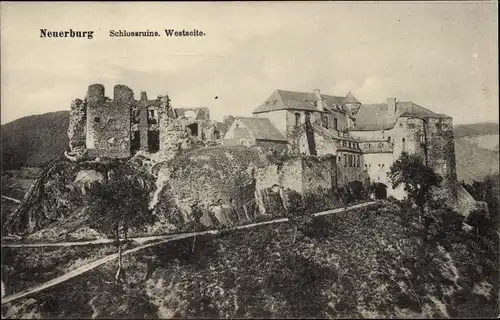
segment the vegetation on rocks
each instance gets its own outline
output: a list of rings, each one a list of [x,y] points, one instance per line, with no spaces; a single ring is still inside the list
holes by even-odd
[[[492,317],[498,315],[498,238],[492,228],[486,227],[479,234],[467,227],[465,217],[439,203],[430,201],[424,219],[418,220],[419,211],[408,202],[385,201],[369,207],[349,212],[315,218],[298,230],[293,242],[294,226],[286,223],[223,233],[217,236],[199,236],[194,249],[190,238],[154,247],[123,258],[125,277],[120,285],[106,284],[101,278],[110,282],[113,277],[113,264],[109,264],[32,298],[31,306],[23,312],[35,310],[42,316],[70,317],[75,316],[82,318],[94,316],[109,317],[127,313],[136,317],[213,318],[310,318],[381,317],[385,318],[442,317]],[[6,306],[4,312],[10,315],[29,299],[27,298]],[[78,288],[79,295],[72,294],[69,288]],[[61,302],[50,305],[50,314],[48,308],[48,300]],[[79,306],[80,313],[75,315],[75,306]]]

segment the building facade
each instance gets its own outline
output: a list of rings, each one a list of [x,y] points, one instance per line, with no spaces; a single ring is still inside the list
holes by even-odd
[[[255,117],[267,118],[281,131],[296,154],[315,155],[319,156],[332,155],[336,157],[338,170],[340,174],[339,186],[354,180],[362,181],[367,175],[370,181],[382,184],[387,187],[387,194],[401,199],[406,195],[402,187],[396,189],[392,188],[389,177],[390,166],[400,157],[402,152],[420,155],[424,163],[443,176],[445,185],[452,185],[456,180],[456,173],[452,118],[442,114],[437,114],[412,102],[400,102],[393,98],[388,98],[385,104],[363,104],[357,100],[351,92],[344,96],[334,96],[321,94],[319,89],[312,92],[298,92],[278,90],[272,93],[268,99],[253,112]]]

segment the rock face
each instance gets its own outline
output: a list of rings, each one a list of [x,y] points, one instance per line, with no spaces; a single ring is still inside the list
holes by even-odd
[[[255,168],[268,164],[262,153],[257,148],[233,147],[220,147],[201,148],[185,153],[166,163],[158,171],[158,181],[162,181],[157,187],[157,200],[154,206],[158,209],[175,206],[175,210],[164,213],[175,215],[171,218],[183,224],[190,222],[200,223],[205,226],[238,224],[251,219],[256,212],[255,195]]]
[[[70,161],[63,157],[59,157],[51,162],[42,170],[37,178],[26,194],[21,205],[3,225],[4,232],[11,233],[30,233],[41,229],[58,220],[62,219],[66,216],[74,212],[76,208],[82,205],[81,196],[78,189],[74,187],[73,182],[76,176],[75,167]]]

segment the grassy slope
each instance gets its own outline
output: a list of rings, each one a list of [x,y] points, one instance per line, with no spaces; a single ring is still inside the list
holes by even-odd
[[[14,168],[18,168],[24,166],[42,166],[61,154],[67,149],[69,141],[67,135],[67,130],[69,122],[69,111],[60,111],[39,115],[35,115],[22,118],[1,126],[1,141],[2,161],[3,169]]]
[[[168,244],[124,258],[128,284],[118,286],[104,283],[103,279],[111,280],[115,269],[112,263],[31,298],[24,299],[3,308],[3,315],[18,317],[29,314],[37,314],[43,317],[67,317],[88,318],[92,316],[109,317],[174,317],[178,318],[207,317],[213,318],[284,317],[427,317],[490,317],[498,314],[494,303],[497,299],[498,283],[497,266],[498,238],[492,242],[453,227],[449,220],[425,228],[414,220],[406,223],[402,220],[412,209],[386,205],[370,210],[325,217],[299,235],[296,242],[292,243],[292,230],[289,224],[273,225],[212,237],[198,238],[193,251],[191,239]]]

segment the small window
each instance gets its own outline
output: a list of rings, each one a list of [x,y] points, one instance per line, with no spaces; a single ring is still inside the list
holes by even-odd
[[[399,123],[399,127],[403,127],[403,123]]]
[[[338,131],[338,119],[336,118],[334,118],[334,129]]]
[[[365,171],[369,170],[368,169],[368,167],[366,163],[364,166],[365,167]]]
[[[391,137],[389,135],[387,138],[388,143],[389,142],[391,142]]]
[[[341,162],[341,156],[338,156],[338,162]]]
[[[383,163],[382,165],[382,169],[385,169],[385,165]]]
[[[300,113],[295,113],[295,125],[298,126],[300,125],[301,117]]]
[[[344,167],[348,167],[347,166],[348,159],[347,161],[347,155],[344,154]]]
[[[325,116],[323,118],[323,127],[327,128],[328,129],[329,127],[328,118],[329,117]]]
[[[99,123],[100,123],[101,120],[100,117],[94,117],[94,122]]]
[[[360,157],[361,156],[357,155],[357,167],[360,167]]]

